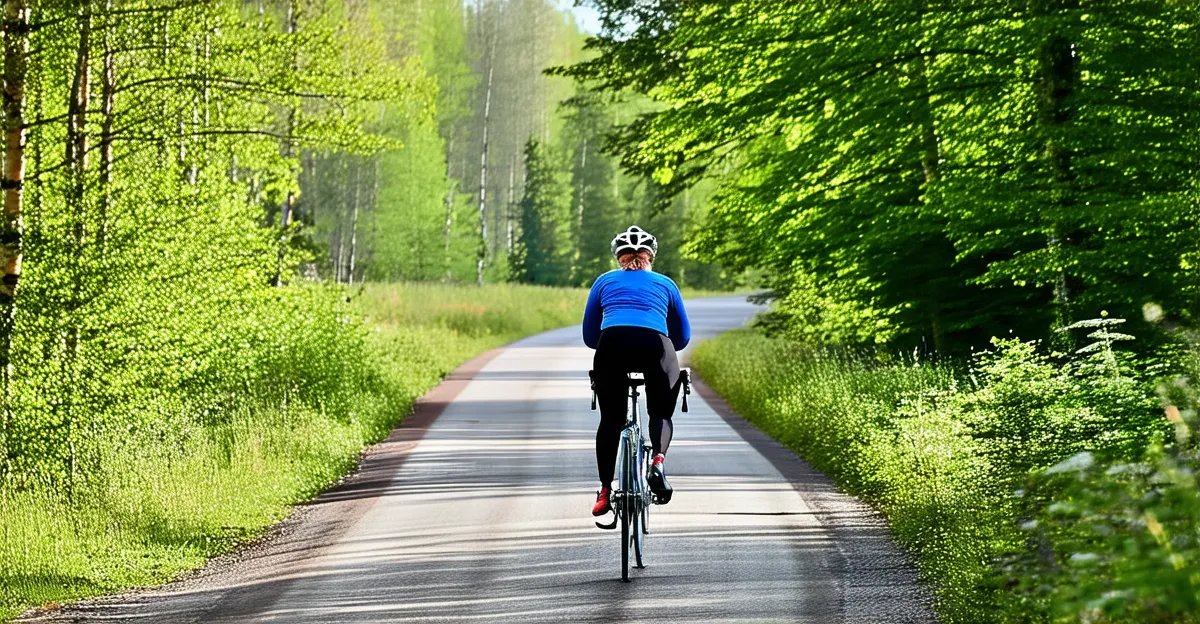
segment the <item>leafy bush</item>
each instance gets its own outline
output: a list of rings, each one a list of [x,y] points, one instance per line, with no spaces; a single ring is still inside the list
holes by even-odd
[[[1056,621],[1113,622],[1145,624],[1200,622],[1200,450],[1193,435],[1198,423],[1197,396],[1194,384],[1195,360],[1185,363],[1190,374],[1160,383],[1157,390],[1174,433],[1149,443],[1143,452],[1129,452],[1107,457],[1089,450],[1080,452],[1047,469],[1031,474],[1025,487],[1018,491],[1017,501],[1028,550],[1009,555],[1003,568],[1009,583],[1016,588],[1013,601],[1051,614]]]
[[[1147,371],[1156,370],[1123,357],[1112,345],[1124,337],[1111,330],[1118,321],[1101,319],[1071,326],[1089,332],[1090,344],[1071,357],[1046,353],[1035,343],[997,339],[994,350],[977,355],[966,370],[942,363],[802,346],[750,332],[730,333],[698,348],[693,360],[700,374],[746,418],[799,453],[853,493],[878,506],[888,518],[898,541],[912,551],[936,595],[938,609],[945,622],[989,622],[1094,621],[1097,613],[1132,613],[1128,622],[1189,620],[1148,618],[1149,613],[1179,617],[1196,598],[1194,512],[1175,504],[1195,498],[1195,477],[1186,464],[1190,455],[1156,446],[1164,424]],[[1181,566],[1166,585],[1141,584],[1166,561]],[[1096,575],[1099,560],[1125,572]],[[1191,520],[1191,533],[1179,543],[1161,536],[1185,533]],[[1083,458],[1080,470],[1067,470],[1069,457]],[[1071,571],[1092,575],[1086,584]]]
[[[1030,608],[1064,622],[1116,622],[1136,624],[1200,622],[1200,483],[1197,479],[1198,460],[1195,445],[1185,437],[1169,447],[1154,445],[1141,461],[1101,463],[1089,452],[1081,452],[1031,478],[1029,487],[1019,493],[1027,520],[1023,525],[1029,549],[1010,556],[1004,571],[1016,594],[1010,599],[1014,606]]]

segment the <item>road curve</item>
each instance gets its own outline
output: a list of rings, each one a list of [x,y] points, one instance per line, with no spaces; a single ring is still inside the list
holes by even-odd
[[[593,443],[597,415],[588,410],[591,351],[582,345],[577,327],[533,336],[466,365],[424,399],[413,418],[369,452],[358,473],[303,507],[261,542],[237,555],[221,558],[188,579],[164,586],[27,615],[23,622],[429,622],[790,622],[882,624],[935,621],[912,567],[890,541],[884,522],[791,454],[736,418],[719,414],[720,400],[693,395],[690,414],[678,414],[668,467],[676,493],[670,505],[653,508],[646,567],[627,584],[620,582],[619,533],[596,530],[588,513],[596,488]],[[744,324],[756,309],[738,297],[694,300],[687,304],[698,340]]]

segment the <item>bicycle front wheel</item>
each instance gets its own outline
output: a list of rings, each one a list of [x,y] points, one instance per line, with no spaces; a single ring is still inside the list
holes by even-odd
[[[636,510],[635,506],[637,474],[636,469],[637,457],[633,442],[627,430],[623,435],[619,450],[619,464],[620,468],[619,479],[620,493],[619,500],[620,506],[621,536],[622,580],[628,583],[629,579],[631,539],[637,529],[634,525]]]
[[[632,531],[631,539],[635,557],[636,568],[641,569],[645,567],[643,561],[644,529],[642,525],[642,521],[645,505],[639,502],[637,506],[641,509],[635,509],[632,515],[634,519],[631,527]]]
[[[651,459],[651,451],[648,447],[644,447],[643,461],[641,473],[642,477],[642,484],[648,491],[649,487],[648,482],[645,477],[650,465]],[[642,507],[642,515],[641,526],[643,534],[649,534],[649,520],[650,510],[652,505],[647,501]]]
[[[642,506],[641,521],[641,530],[643,535],[649,535],[649,519],[651,504],[645,504]]]

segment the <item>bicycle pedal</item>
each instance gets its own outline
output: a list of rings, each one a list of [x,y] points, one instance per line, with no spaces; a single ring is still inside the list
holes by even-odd
[[[605,530],[613,530],[617,528],[618,518],[614,512],[612,523],[607,525],[597,521],[595,524],[598,528]]]

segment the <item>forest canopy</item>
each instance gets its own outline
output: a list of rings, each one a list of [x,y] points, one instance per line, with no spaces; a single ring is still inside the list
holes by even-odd
[[[1115,3],[1074,0],[969,3],[912,0],[841,3],[595,0],[605,29],[587,45],[594,56],[563,72],[617,93],[640,93],[659,105],[625,124],[610,147],[628,172],[651,177],[671,195],[707,179],[717,184],[709,220],[689,249],[733,266],[769,269],[779,301],[776,322],[802,338],[855,344],[916,344],[940,351],[964,350],[1008,330],[1033,339],[1102,312],[1142,324],[1146,308],[1155,319],[1194,325],[1197,293],[1198,211],[1198,10],[1195,3],[1148,0]]]

